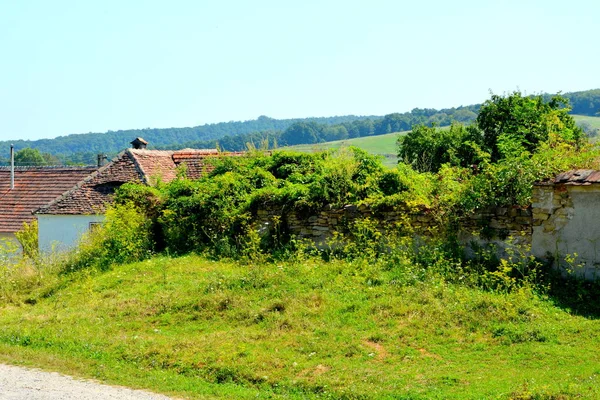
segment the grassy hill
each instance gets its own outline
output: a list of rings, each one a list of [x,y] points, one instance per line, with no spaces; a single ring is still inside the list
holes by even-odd
[[[586,125],[594,129],[596,129],[600,130],[600,117],[589,116],[581,115],[573,115],[574,118],[579,125]]]
[[[42,367],[122,385],[144,388],[172,395],[200,398],[464,399],[487,398],[502,399],[600,399],[600,318],[578,315],[557,300],[524,287],[514,291],[484,290],[461,283],[449,283],[438,274],[400,264],[384,267],[376,263],[336,261],[327,262],[311,259],[276,263],[262,262],[246,264],[210,261],[197,255],[178,258],[158,257],[142,262],[119,266],[106,273],[85,271],[76,275],[58,276],[23,297],[7,297],[6,283],[3,287],[0,320],[0,361]]]
[[[290,146],[289,149],[304,152],[310,152],[333,149],[337,149],[345,147],[354,146],[358,147],[372,154],[383,156],[383,164],[391,168],[397,164],[396,147],[396,143],[398,136],[407,132],[397,132],[388,134],[375,136],[364,137],[316,144]]]

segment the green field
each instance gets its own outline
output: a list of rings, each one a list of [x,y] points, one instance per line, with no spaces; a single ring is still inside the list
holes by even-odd
[[[584,132],[585,131],[589,138],[590,142],[594,143],[598,143],[598,141],[600,134],[600,117],[596,117],[583,115],[572,115],[578,125],[584,128]]]
[[[573,115],[574,118],[577,123],[586,123],[593,128],[600,129],[600,117],[587,116],[579,115]]]
[[[383,156],[383,164],[388,167],[392,168],[397,164],[396,147],[396,142],[399,136],[407,132],[397,132],[388,134],[376,136],[371,136],[344,140],[315,144],[299,145],[288,147],[291,149],[303,152],[310,152],[335,149],[351,146],[356,146],[372,154]],[[600,129],[600,117],[583,116],[579,115],[572,115],[578,123],[584,122],[593,128]]]
[[[342,148],[352,146],[358,147],[372,154],[383,156],[383,164],[389,167],[393,167],[397,164],[396,147],[396,142],[399,136],[407,132],[396,132],[389,134],[357,138],[323,143],[306,145],[299,145],[288,147],[291,149],[303,152],[310,152]]]
[[[188,398],[474,399],[600,399],[600,319],[595,315],[578,315],[552,298],[525,288],[512,291],[489,291],[457,282],[452,284],[430,271],[425,273],[401,263],[391,266],[369,261],[324,261],[307,259],[301,261],[242,263],[212,261],[196,255],[177,258],[158,257],[142,262],[117,267],[105,273],[85,271],[74,275],[58,275],[22,297],[5,297],[11,291],[3,291],[0,319],[0,360],[13,364],[27,365]]]

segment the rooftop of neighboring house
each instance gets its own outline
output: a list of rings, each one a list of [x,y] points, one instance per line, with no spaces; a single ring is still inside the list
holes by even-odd
[[[585,186],[600,183],[600,170],[584,169],[578,169],[576,170],[572,170],[560,173],[555,177],[551,179],[545,181],[537,182],[536,185],[549,185],[558,184],[578,186]]]
[[[95,171],[98,167],[14,167],[14,188],[11,189],[11,167],[0,167],[0,232],[7,233],[13,233],[19,231],[23,226],[24,221],[28,223],[34,220],[32,212],[61,195]]]
[[[191,179],[197,179],[214,168],[211,164],[206,162],[208,158],[224,156],[237,156],[243,153],[220,153],[215,149],[187,149],[174,151],[168,150],[148,150],[144,148],[128,149],[121,153],[112,161],[84,179],[66,193],[40,208],[34,213],[39,214],[64,215],[87,215],[102,214],[111,200],[111,196],[118,187],[127,182],[140,182],[144,184],[155,185],[158,181],[168,183],[177,177],[177,166],[185,164],[186,175]],[[138,138],[132,144],[140,142],[144,139]]]

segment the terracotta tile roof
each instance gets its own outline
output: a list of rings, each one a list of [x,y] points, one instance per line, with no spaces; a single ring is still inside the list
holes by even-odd
[[[93,167],[15,167],[15,188],[10,190],[10,167],[0,167],[0,232],[15,232],[21,229],[23,222],[31,222],[34,218],[32,212],[61,195],[87,176],[94,172],[97,168]]]
[[[128,150],[119,155],[112,161],[84,179],[79,182],[67,192],[53,201],[37,210],[35,214],[72,215],[91,215],[104,213],[107,205],[110,201],[110,197],[118,187],[127,182],[138,182],[143,181],[143,173],[137,166],[132,155]]]
[[[226,156],[239,156],[244,153],[220,153],[212,149],[203,149],[199,150],[189,149],[174,151],[138,149],[128,149],[119,155],[112,161],[79,183],[65,194],[38,210],[36,214],[74,215],[85,214],[102,214],[111,200],[111,196],[118,187],[127,182],[140,182],[152,185],[159,181],[167,183],[176,178],[178,166],[184,163],[187,167],[187,176],[191,179],[197,179],[213,169],[212,165],[206,162],[207,158]]]
[[[150,150],[142,149],[130,149],[126,151],[131,154],[142,174],[142,181],[147,184],[155,184],[150,180],[159,180],[163,182],[169,182],[176,178],[176,165],[172,157],[173,151]]]
[[[596,170],[584,169],[579,169],[577,170],[572,170],[568,171],[558,174],[555,178],[548,181],[539,183],[540,184],[554,184],[577,185],[588,185],[600,183],[600,171]]]
[[[189,149],[184,149],[173,152],[173,161],[179,166],[180,165],[185,164],[186,168],[186,175],[191,179],[198,179],[207,173],[213,170],[214,166],[210,163],[205,163],[208,158],[220,155],[216,149],[201,149],[197,150]]]

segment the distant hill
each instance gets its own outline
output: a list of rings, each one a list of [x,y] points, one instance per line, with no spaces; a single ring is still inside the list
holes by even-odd
[[[16,150],[29,147],[54,155],[66,163],[94,164],[98,153],[104,153],[112,156],[129,146],[129,142],[136,137],[143,137],[150,143],[149,148],[176,149],[188,147],[201,148],[218,146],[225,150],[244,150],[249,142],[258,147],[266,145],[270,147],[303,144],[311,144],[389,134],[393,132],[410,130],[414,124],[434,124],[445,127],[454,121],[469,123],[474,120],[481,104],[439,110],[433,109],[414,109],[410,112],[389,114],[384,116],[342,116],[315,118],[277,119],[261,116],[255,120],[224,122],[193,127],[160,129],[154,128],[111,131],[104,133],[73,134],[52,139],[4,141],[0,141],[0,165],[8,161],[10,143],[14,143]],[[600,89],[562,94],[569,99],[573,108],[572,113],[592,117],[597,115],[600,110]]]
[[[585,91],[575,92],[561,94],[565,97],[569,99],[572,108],[571,113],[573,114],[585,116],[600,116],[600,89],[593,89]],[[546,97],[550,97],[552,95],[543,95]]]

